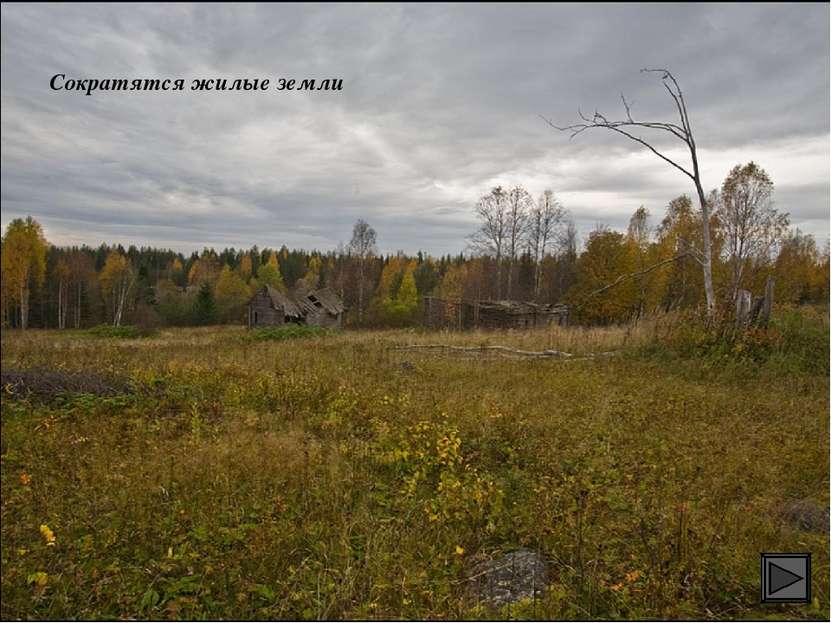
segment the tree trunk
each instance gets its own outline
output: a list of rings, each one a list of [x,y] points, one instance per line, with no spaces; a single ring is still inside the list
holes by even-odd
[[[361,326],[362,322],[363,310],[363,300],[364,278],[364,270],[363,259],[361,259],[359,266],[359,294],[358,317],[358,326]]]
[[[736,326],[741,328],[747,325],[751,308],[752,300],[752,296],[750,292],[746,290],[738,290],[736,296]]]
[[[713,319],[715,312],[715,299],[712,274],[710,226],[709,221],[709,209],[704,192],[698,177],[698,167],[694,149],[692,149],[695,174],[695,182],[701,207],[702,215],[703,258],[701,262],[703,271],[705,293],[708,319]]]
[[[78,329],[80,328],[81,311],[81,284],[79,281],[77,289],[77,296],[75,308],[75,328]]]
[[[25,287],[21,287],[20,304],[20,327],[22,330],[26,330],[28,326],[29,302],[29,292],[28,288],[24,286]]]
[[[539,295],[541,287],[541,261],[538,261],[535,268],[534,285],[534,295],[533,293],[534,302],[539,302]]]
[[[59,281],[58,296],[58,306],[57,310],[58,322],[58,329],[64,328],[61,326],[62,296],[63,286],[62,280]]]
[[[496,299],[499,300],[501,299],[501,294],[502,262],[501,252],[498,250],[496,254],[496,286],[497,284],[496,292]]]
[[[759,323],[761,326],[766,327],[769,321],[773,306],[774,288],[774,278],[770,275],[767,280],[762,308],[760,316]]]

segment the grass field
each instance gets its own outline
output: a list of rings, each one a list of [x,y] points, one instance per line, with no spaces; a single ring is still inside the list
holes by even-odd
[[[821,355],[815,364],[787,367],[787,357],[757,362],[722,356],[680,356],[654,347],[660,328],[558,329],[551,331],[453,334],[410,331],[347,332],[281,340],[251,340],[238,328],[176,329],[141,338],[110,338],[81,333],[4,331],[2,339],[2,368],[89,372],[128,381],[135,391],[111,396],[65,395],[53,399],[19,397],[5,387],[2,405],[2,618],[489,618],[829,618],[828,530],[809,531],[788,522],[781,511],[794,499],[828,506],[829,445],[827,319],[808,345]],[[495,612],[473,600],[464,578],[473,564],[516,547],[534,549],[550,561],[549,587],[544,596]],[[759,552],[812,551],[814,603],[804,606],[759,606]],[[404,344],[503,345],[532,350],[557,349],[579,354],[615,350],[615,356],[571,360],[518,358],[492,353],[399,350]]]

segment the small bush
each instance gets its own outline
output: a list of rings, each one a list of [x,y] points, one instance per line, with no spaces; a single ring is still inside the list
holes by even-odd
[[[797,373],[819,373],[827,375],[829,371],[828,347],[829,343],[829,327],[823,316],[808,308],[801,309],[785,308],[773,317],[768,327],[752,327],[738,329],[729,321],[707,326],[702,318],[686,317],[663,332],[656,332],[652,341],[637,349],[641,354],[656,357],[688,359],[704,361],[717,365],[737,365],[753,368],[763,367],[782,374]]]
[[[94,337],[131,339],[145,337],[152,335],[153,331],[149,329],[144,329],[134,325],[116,326],[102,324],[88,329],[84,333],[87,335]]]
[[[258,341],[280,341],[293,339],[319,337],[324,337],[332,334],[332,330],[320,327],[290,324],[282,326],[254,329],[247,334],[247,339]]]

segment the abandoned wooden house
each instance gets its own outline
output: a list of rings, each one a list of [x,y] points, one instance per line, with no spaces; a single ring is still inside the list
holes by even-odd
[[[248,327],[278,326],[291,323],[333,328],[341,328],[343,312],[345,308],[340,298],[330,288],[323,288],[293,295],[286,294],[270,286],[266,285],[256,291],[248,303]]]
[[[305,324],[312,326],[317,326],[333,328],[342,328],[342,318],[345,307],[339,296],[329,288],[322,288],[305,293],[298,299],[305,313],[304,316]]]
[[[543,304],[515,301],[482,301],[448,300],[431,297],[424,297],[424,324],[431,327],[464,329],[483,328],[531,328],[558,325],[568,325],[569,308],[565,305]]]

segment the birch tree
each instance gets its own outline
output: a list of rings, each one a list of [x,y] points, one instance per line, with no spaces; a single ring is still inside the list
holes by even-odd
[[[471,237],[471,243],[475,252],[485,255],[493,255],[496,263],[496,286],[497,298],[501,298],[502,272],[502,261],[508,235],[508,196],[501,186],[497,186],[489,193],[481,197],[476,206],[475,211],[481,222],[480,227]]]
[[[517,185],[508,192],[508,207],[506,213],[506,235],[508,263],[507,276],[507,299],[511,298],[512,290],[513,268],[520,249],[526,238],[528,230],[530,212],[534,205],[531,195],[521,186]]]
[[[59,329],[66,329],[66,321],[68,306],[69,292],[71,273],[69,265],[64,258],[60,258],[57,262],[54,271],[57,282],[57,324]]]
[[[777,212],[773,205],[773,182],[764,170],[752,161],[746,165],[736,165],[730,172],[722,185],[717,212],[725,240],[724,252],[731,271],[731,284],[730,291],[731,301],[735,301],[737,293],[740,288],[749,262],[753,259],[766,259],[775,243],[783,237],[789,224],[789,215]]]
[[[113,320],[113,326],[120,326],[122,321],[128,298],[135,281],[135,273],[128,259],[116,251],[111,251],[99,276],[101,286],[105,301],[112,310]]]
[[[364,219],[359,219],[353,227],[352,237],[347,247],[348,254],[356,261],[358,270],[358,326],[362,323],[364,308],[364,298],[366,275],[366,265],[369,259],[377,253],[377,236],[375,231]]]
[[[542,264],[549,250],[555,242],[558,232],[562,225],[565,213],[563,208],[551,190],[544,190],[531,210],[529,222],[529,245],[534,261],[534,276],[533,295],[535,302],[539,299],[542,277]]]

